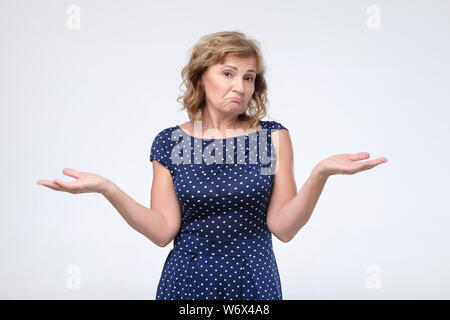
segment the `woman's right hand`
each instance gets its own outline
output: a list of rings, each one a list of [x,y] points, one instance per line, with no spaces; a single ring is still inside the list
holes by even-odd
[[[38,180],[36,184],[42,185],[55,190],[59,191],[63,191],[75,194],[82,193],[102,193],[106,188],[109,181],[105,178],[96,174],[84,172],[80,172],[70,168],[66,168],[63,170],[63,174],[76,178],[76,181],[66,182],[57,179],[51,180]]]

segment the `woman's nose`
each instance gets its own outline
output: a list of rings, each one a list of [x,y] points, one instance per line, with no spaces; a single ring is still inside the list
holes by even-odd
[[[242,80],[237,79],[237,81],[236,79],[233,85],[233,89],[234,87],[235,91],[239,92],[243,92],[244,90],[244,80],[240,79]]]

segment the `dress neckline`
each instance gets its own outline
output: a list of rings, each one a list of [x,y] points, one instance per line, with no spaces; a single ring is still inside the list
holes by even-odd
[[[259,120],[258,123],[260,125],[260,129],[257,130],[249,133],[236,136],[234,136],[226,138],[207,138],[192,136],[178,125],[177,125],[174,127],[180,130],[185,134],[190,137],[195,139],[210,140],[225,140],[235,138],[244,137],[244,136],[246,137],[251,134],[255,134],[258,133],[264,129],[263,126],[262,120]]]

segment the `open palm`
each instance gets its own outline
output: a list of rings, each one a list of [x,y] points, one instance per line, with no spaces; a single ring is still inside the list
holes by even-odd
[[[366,152],[360,152],[362,153],[348,154],[342,154],[334,155],[326,159],[321,161],[320,166],[321,172],[327,175],[342,174],[349,174],[351,175],[358,172],[370,169],[382,163],[387,162],[387,159],[383,157],[377,159],[365,161],[359,161],[370,158],[370,154]]]
[[[80,172],[70,168],[66,168],[62,171],[65,175],[70,176],[76,179],[76,181],[64,182],[60,180],[56,179],[52,180],[39,180],[36,184],[42,185],[55,190],[59,191],[63,191],[76,194],[81,193],[97,192],[101,192],[102,188],[105,184],[106,179],[103,177],[96,174],[84,172]]]

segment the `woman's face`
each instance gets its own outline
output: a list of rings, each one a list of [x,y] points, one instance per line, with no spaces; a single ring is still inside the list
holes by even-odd
[[[245,111],[254,91],[254,83],[256,75],[256,58],[252,57],[239,57],[228,55],[223,64],[216,64],[208,67],[201,77],[203,82],[206,98],[206,108],[210,112],[224,116],[237,116]]]

